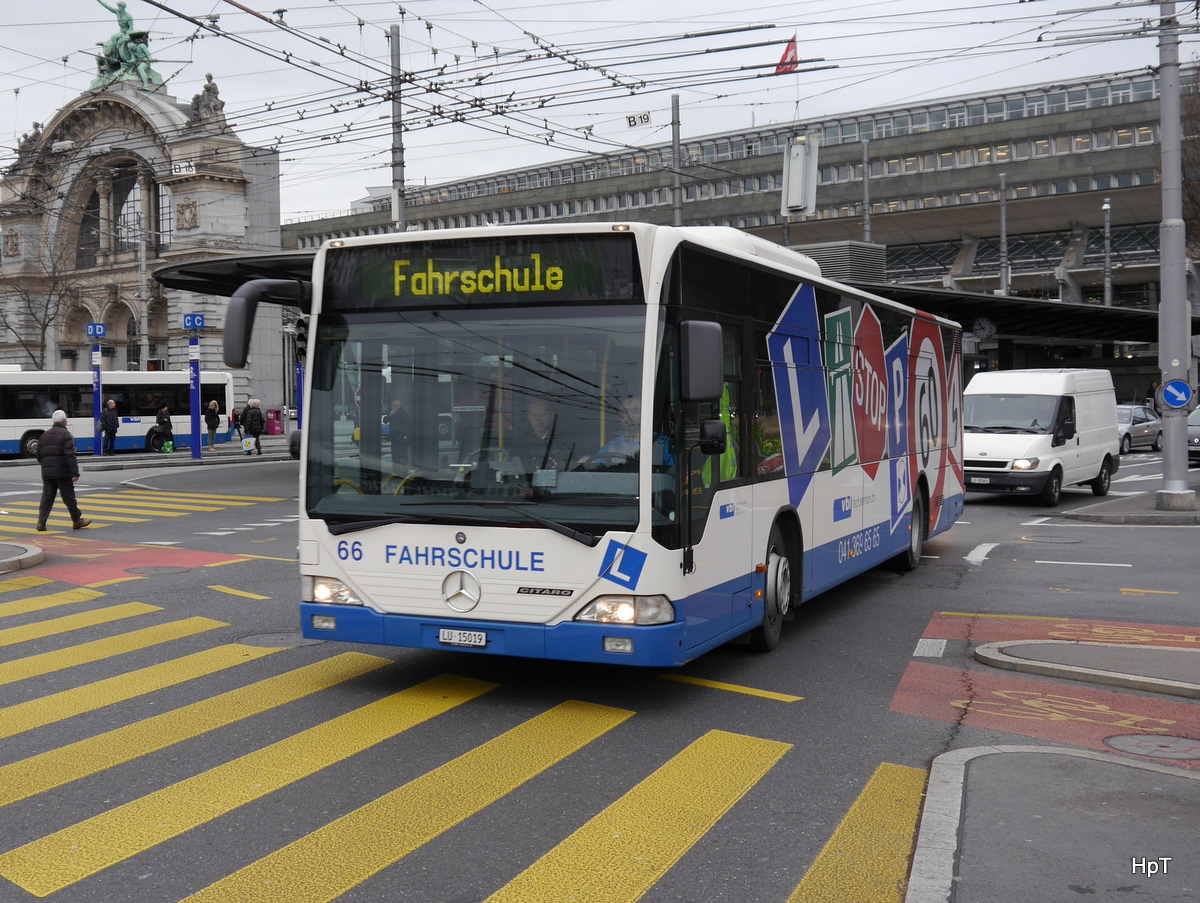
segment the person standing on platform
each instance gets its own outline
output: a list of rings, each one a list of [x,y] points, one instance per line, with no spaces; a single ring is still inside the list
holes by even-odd
[[[220,422],[219,410],[217,401],[213,400],[209,404],[205,412],[204,418],[209,437],[209,449],[215,450],[217,432]]]
[[[115,456],[115,439],[119,426],[119,418],[117,414],[115,400],[109,399],[100,419],[100,427],[103,434],[102,449],[102,456]]]
[[[72,518],[74,529],[82,529],[90,524],[92,520],[84,518],[77,504],[74,487],[80,476],[74,438],[67,428],[67,416],[63,410],[55,410],[52,415],[52,426],[41,435],[37,455],[41,470],[43,488],[36,530],[43,532],[47,530],[46,523],[56,496],[60,494]]]
[[[258,399],[250,399],[241,416],[242,423],[248,437],[254,438],[254,443],[258,456],[262,455],[260,435],[265,431],[265,419]],[[245,455],[250,455],[251,451],[246,451]]]

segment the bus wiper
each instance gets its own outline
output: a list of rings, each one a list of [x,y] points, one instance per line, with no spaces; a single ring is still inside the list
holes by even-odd
[[[594,547],[600,543],[599,537],[589,533],[576,530],[570,527],[535,514],[523,508],[512,505],[503,505],[502,507],[522,515],[560,534],[577,541],[590,547]]]
[[[431,518],[402,514],[398,514],[384,519],[376,519],[352,521],[343,523],[327,523],[327,529],[331,535],[339,535],[396,523],[428,523]]]

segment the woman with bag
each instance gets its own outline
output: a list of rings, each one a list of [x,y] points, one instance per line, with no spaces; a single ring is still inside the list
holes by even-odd
[[[169,413],[169,409],[168,405],[164,403],[159,410],[156,419],[156,426],[160,433],[163,439],[162,451],[165,453],[171,453],[174,449],[174,442],[173,429]]]

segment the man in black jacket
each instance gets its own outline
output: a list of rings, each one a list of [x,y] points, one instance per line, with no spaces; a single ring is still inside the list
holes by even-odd
[[[52,425],[40,438],[37,455],[41,469],[43,488],[37,525],[37,531],[47,531],[46,523],[56,496],[60,494],[72,518],[74,529],[80,529],[90,524],[92,520],[84,518],[77,504],[73,485],[80,477],[74,438],[66,427],[67,419],[65,412],[56,409],[52,416]]]
[[[103,434],[102,452],[104,456],[115,456],[115,439],[119,426],[119,417],[117,413],[115,400],[109,399],[100,420],[100,427]]]

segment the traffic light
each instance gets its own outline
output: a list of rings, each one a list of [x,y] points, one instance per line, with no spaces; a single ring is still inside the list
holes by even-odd
[[[298,361],[303,362],[305,358],[308,335],[308,317],[300,317],[295,323],[295,341],[296,357]]]

